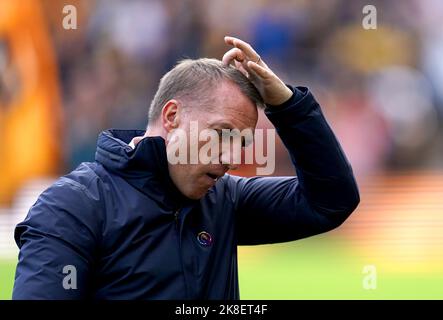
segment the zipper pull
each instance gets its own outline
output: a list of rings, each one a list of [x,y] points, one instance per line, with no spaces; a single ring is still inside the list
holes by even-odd
[[[176,228],[178,228],[178,222],[179,222],[178,220],[179,210],[177,210],[174,212],[174,216],[175,224]]]

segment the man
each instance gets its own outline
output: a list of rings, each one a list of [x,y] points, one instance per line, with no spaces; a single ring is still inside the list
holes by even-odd
[[[234,47],[223,56],[223,62],[213,59],[186,60],[180,63],[163,77],[151,105],[147,131],[107,130],[99,136],[95,162],[82,164],[76,170],[61,178],[41,195],[24,221],[17,226],[15,236],[20,252],[13,295],[17,299],[239,299],[237,260],[237,246],[291,241],[328,231],[340,225],[356,207],[359,201],[358,190],[350,167],[319,106],[308,89],[286,86],[268,67],[250,45],[237,38],[225,37],[225,42]],[[198,121],[199,129],[254,129],[257,121],[257,108],[264,104],[266,113],[289,151],[297,171],[297,177],[264,177],[244,178],[228,175],[226,171],[234,168],[232,153],[219,151],[220,163],[172,164],[168,159],[168,151],[177,128],[189,133],[190,121]]]

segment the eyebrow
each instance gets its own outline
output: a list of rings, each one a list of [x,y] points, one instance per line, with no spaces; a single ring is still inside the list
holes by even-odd
[[[246,145],[246,140],[244,136],[241,136],[241,145],[242,147],[246,147],[248,144],[248,146],[250,145],[252,141],[248,141],[250,142]],[[216,130],[221,138],[222,135],[222,129],[216,129],[214,127],[215,132]],[[228,129],[232,129],[234,128],[230,128]]]
[[[235,127],[230,123],[223,120],[218,120],[211,123],[211,122],[208,123],[210,127],[219,127],[223,129],[224,128],[230,129],[234,129]]]

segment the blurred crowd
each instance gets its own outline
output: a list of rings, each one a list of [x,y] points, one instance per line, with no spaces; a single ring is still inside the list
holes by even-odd
[[[220,0],[130,0],[82,0],[61,1],[41,0],[44,15],[55,50],[62,102],[64,171],[72,169],[81,162],[93,160],[97,136],[101,130],[113,127],[142,129],[146,127],[148,107],[157,87],[160,77],[181,58],[214,57],[220,59],[228,48],[223,41],[223,35],[233,35],[250,42],[268,64],[285,82],[310,87],[322,105],[323,110],[359,176],[386,169],[439,168],[443,166],[442,116],[443,106],[443,34],[440,29],[443,18],[443,0],[412,0],[370,1],[377,8],[377,30],[365,30],[362,26],[362,9],[368,1],[322,0],[244,0],[240,1]],[[62,26],[62,7],[68,3],[77,7],[77,30],[65,30]],[[276,174],[293,172],[284,150],[280,148]],[[259,126],[270,126],[264,118]]]

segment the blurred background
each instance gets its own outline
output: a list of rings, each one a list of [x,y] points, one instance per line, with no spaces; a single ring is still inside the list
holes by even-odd
[[[340,0],[209,1],[205,0],[83,0],[0,0],[0,299],[10,299],[18,251],[13,239],[14,225],[23,219],[39,194],[59,176],[72,170],[83,161],[93,161],[98,133],[109,128],[146,128],[148,106],[156,90],[160,78],[180,58],[214,57],[220,59],[228,48],[223,42],[223,35],[237,36],[252,44],[272,69],[287,83],[309,87],[320,102],[328,120],[353,166],[360,187],[361,203],[358,209],[341,228],[326,234],[295,242],[270,246],[242,247],[239,252],[241,298],[250,299],[443,299],[443,31],[443,0],[350,1]],[[277,147],[276,175],[293,175],[294,171],[286,151],[280,143]],[[377,30],[365,30],[362,26],[363,8],[368,3],[377,8]],[[65,30],[62,23],[65,5],[73,5],[77,12],[77,29]],[[376,274],[376,287],[365,285],[368,265]],[[255,171],[252,165],[231,174],[250,176]],[[270,127],[270,123],[261,115],[259,128]]]

